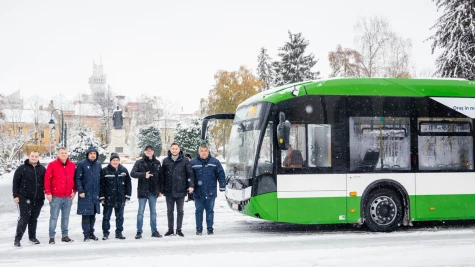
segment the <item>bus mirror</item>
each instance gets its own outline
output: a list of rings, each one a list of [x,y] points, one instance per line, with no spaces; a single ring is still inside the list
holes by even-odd
[[[287,120],[285,120],[285,115],[282,111],[279,114],[279,123],[277,126],[277,133],[278,145],[279,149],[283,150],[287,150],[289,147],[290,128],[291,128],[290,122]]]

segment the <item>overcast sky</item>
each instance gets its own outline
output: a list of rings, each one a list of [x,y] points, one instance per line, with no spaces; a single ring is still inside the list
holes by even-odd
[[[288,30],[294,33],[301,32],[310,43],[307,50],[315,55],[319,60],[313,70],[319,70],[325,78],[330,72],[327,56],[339,43],[346,47],[354,47],[354,25],[358,17],[378,15],[385,16],[395,32],[413,41],[412,62],[417,70],[434,69],[435,56],[431,54],[430,42],[424,41],[434,33],[430,29],[439,15],[434,2],[430,0],[342,0],[338,1],[300,0],[285,1],[257,0],[226,1],[220,0],[184,1],[151,1],[86,0],[70,1],[58,0],[42,1],[0,0],[0,93],[7,94],[20,89],[23,97],[37,93],[48,101],[54,95],[62,93],[72,98],[79,93],[90,93],[88,79],[92,72],[92,60],[99,62],[101,55],[108,82],[115,92],[135,98],[142,94],[161,95],[176,99],[188,111],[197,110],[200,97],[206,97],[214,82],[213,75],[219,70],[237,70],[241,64],[256,70],[258,50],[263,46],[268,48],[271,57],[275,58],[279,47],[288,39]]]

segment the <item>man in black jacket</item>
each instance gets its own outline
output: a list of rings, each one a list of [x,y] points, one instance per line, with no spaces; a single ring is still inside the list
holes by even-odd
[[[20,217],[18,221],[14,243],[14,246],[21,247],[20,241],[22,238],[27,226],[28,226],[29,241],[35,244],[41,244],[36,237],[37,220],[40,214],[45,199],[44,190],[44,177],[46,169],[45,167],[39,164],[39,152],[35,150],[29,153],[28,160],[15,171],[13,179],[13,195],[14,201],[19,207],[20,213]]]
[[[126,239],[122,234],[123,230],[124,216],[124,211],[125,203],[129,201],[132,193],[131,186],[131,179],[126,168],[121,165],[119,155],[116,153],[111,153],[110,164],[101,170],[100,191],[100,200],[104,207],[104,215],[102,224],[103,236],[103,240],[109,239],[110,219],[114,208],[116,220],[116,225],[115,238],[120,239]]]
[[[159,189],[160,161],[155,158],[153,147],[149,145],[145,147],[143,158],[139,160],[135,163],[131,172],[131,176],[138,179],[138,185],[137,190],[139,205],[137,217],[137,233],[134,239],[138,239],[142,238],[143,217],[147,201],[149,202],[150,216],[150,222],[152,237],[160,238],[161,236],[157,229],[156,220],[156,208],[157,198],[161,195]]]
[[[168,230],[165,236],[173,235],[174,231],[174,207],[176,202],[177,210],[177,223],[176,234],[184,238],[182,231],[182,225],[184,213],[183,206],[184,208],[184,200],[186,195],[193,192],[194,184],[194,179],[193,172],[189,160],[184,157],[178,144],[173,143],[168,152],[168,156],[163,161],[163,165],[161,169],[160,182],[160,191],[165,195],[167,204]]]

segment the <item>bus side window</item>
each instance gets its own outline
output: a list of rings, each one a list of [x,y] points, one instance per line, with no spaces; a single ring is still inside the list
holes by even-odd
[[[473,139],[471,131],[472,127],[470,118],[418,118],[419,132],[418,138],[419,166],[419,170],[429,171],[434,170],[451,171],[455,170],[460,171],[474,169],[473,163]]]
[[[308,164],[309,167],[331,167],[331,125],[325,124],[317,124],[319,125],[312,124],[308,124],[308,153],[309,157]]]
[[[306,147],[305,124],[291,124],[290,137],[290,146],[288,150],[282,150],[281,159],[282,157],[282,167],[287,168],[301,168],[307,165],[306,162]]]

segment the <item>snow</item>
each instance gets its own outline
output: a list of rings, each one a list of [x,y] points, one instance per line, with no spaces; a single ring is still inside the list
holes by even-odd
[[[145,214],[143,239],[134,240],[138,203],[136,197],[137,180],[133,179],[134,190],[132,200],[125,208],[124,234],[128,239],[82,243],[81,216],[76,215],[77,197],[74,202],[69,225],[69,236],[76,240],[72,244],[58,242],[54,245],[47,245],[48,233],[49,205],[45,204],[39,219],[37,235],[42,244],[34,245],[27,243],[27,233],[22,240],[22,248],[13,248],[13,239],[16,225],[17,211],[11,199],[11,181],[13,172],[0,179],[0,227],[5,230],[0,233],[0,266],[119,266],[237,266],[241,267],[254,266],[473,266],[475,259],[475,228],[466,226],[461,228],[444,227],[440,229],[428,228],[410,228],[391,233],[370,233],[347,226],[337,228],[283,224],[264,221],[245,216],[231,210],[227,206],[224,195],[220,193],[215,205],[215,235],[194,236],[194,202],[185,203],[185,215],[183,228],[184,238],[176,236],[157,239],[150,237],[148,207]],[[158,229],[163,234],[166,230],[166,205],[163,197],[158,199],[157,212]],[[100,236],[101,230],[102,215],[98,215],[96,223],[96,235]],[[115,228],[113,218],[111,231]],[[133,165],[125,165],[129,170]],[[58,222],[57,232],[61,229]]]

